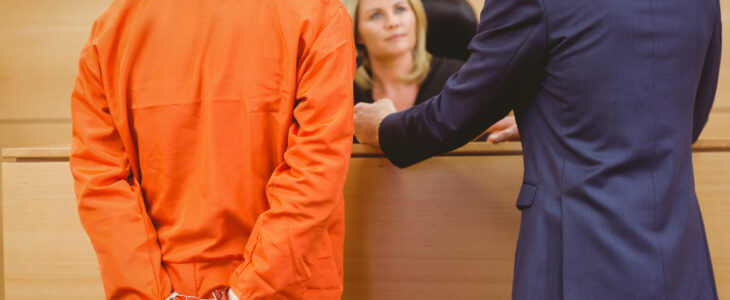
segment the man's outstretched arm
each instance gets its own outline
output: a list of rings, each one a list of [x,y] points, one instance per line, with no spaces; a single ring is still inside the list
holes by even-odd
[[[361,138],[357,129],[378,126],[378,142],[385,155],[397,166],[406,167],[435,155],[455,149],[474,139],[488,127],[503,118],[512,108],[511,102],[525,97],[528,90],[525,85],[536,75],[546,58],[547,31],[541,0],[510,1],[486,0],[477,33],[470,44],[471,56],[458,72],[451,76],[440,95],[408,110],[388,115],[379,124],[363,124],[360,118],[356,118],[356,132],[360,141],[373,141],[377,138]],[[371,110],[367,104],[357,104],[356,115],[380,115],[383,108]]]

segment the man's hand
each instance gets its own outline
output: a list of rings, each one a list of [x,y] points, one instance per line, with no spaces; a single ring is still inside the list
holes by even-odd
[[[487,141],[495,144],[506,141],[520,141],[520,136],[514,116],[507,116],[501,120],[491,126],[485,131],[490,133],[487,139]]]
[[[379,139],[378,131],[381,121],[388,115],[396,112],[396,109],[393,103],[390,99],[385,98],[377,101],[374,103],[358,103],[354,108],[354,133],[360,143],[368,144],[379,148]]]

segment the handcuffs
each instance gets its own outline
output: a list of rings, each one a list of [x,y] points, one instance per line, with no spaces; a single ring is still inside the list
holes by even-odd
[[[213,298],[201,298],[194,296],[188,296],[180,294],[174,291],[173,291],[171,295],[166,298],[165,300],[177,300],[181,299],[190,300],[228,300],[228,288],[224,288],[226,289],[220,289],[213,292],[211,294]]]

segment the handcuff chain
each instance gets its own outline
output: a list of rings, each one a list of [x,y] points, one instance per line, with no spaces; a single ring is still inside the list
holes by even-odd
[[[168,300],[174,300],[178,298],[178,297],[182,297],[186,300],[221,300],[223,299],[218,299],[214,291],[212,294],[213,298],[201,298],[194,296],[192,296],[182,295],[176,292],[172,292],[172,294],[165,299]]]

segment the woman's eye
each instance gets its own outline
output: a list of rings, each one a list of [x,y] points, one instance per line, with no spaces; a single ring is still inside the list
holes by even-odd
[[[379,13],[375,13],[370,16],[370,19],[378,19],[382,17],[382,14],[378,12]]]
[[[400,7],[396,7],[395,10],[396,13],[401,13],[406,11],[407,9],[405,7],[399,6]]]

